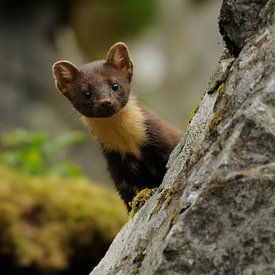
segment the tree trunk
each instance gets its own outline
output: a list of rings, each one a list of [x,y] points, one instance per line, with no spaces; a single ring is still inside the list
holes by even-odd
[[[274,56],[275,41],[274,12],[275,8],[274,1],[252,0],[223,0],[219,23],[227,48],[221,58],[216,72],[212,77],[199,109],[179,144],[171,155],[168,165],[169,169],[159,189],[131,220],[127,223],[115,239],[105,256],[91,274],[260,274],[275,274],[275,95]]]

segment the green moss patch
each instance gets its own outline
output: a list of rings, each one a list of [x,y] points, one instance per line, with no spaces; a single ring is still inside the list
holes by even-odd
[[[197,113],[200,107],[200,104],[197,104],[195,108],[193,108],[195,109],[190,112],[189,120],[189,124],[190,124],[193,118]]]
[[[174,188],[167,188],[165,189],[164,189],[159,197],[155,206],[150,214],[150,218],[156,214],[161,208],[164,205],[165,208],[168,208],[172,200],[172,197],[175,192]]]
[[[219,94],[223,93],[225,89],[225,84],[223,83],[218,87],[217,91]]]
[[[104,254],[110,243],[127,219],[126,209],[120,199],[111,192],[90,182],[83,178],[71,179],[52,177],[33,177],[20,174],[0,166],[0,270],[7,274],[20,274],[24,272],[31,274],[56,274],[56,272],[66,271],[66,274],[83,274],[82,271],[88,273]]]
[[[213,117],[208,126],[210,135],[213,136],[217,136],[218,134],[217,128],[220,123],[220,122],[224,120],[228,113],[228,109],[229,99],[228,95],[224,93],[225,88],[225,84],[223,83],[218,87],[217,91],[219,95],[218,94],[218,99],[223,99],[223,107],[222,107],[216,112],[215,112]]]
[[[222,121],[224,116],[222,112],[219,112],[214,114],[213,118],[209,124],[209,129],[210,135],[215,136],[217,135],[217,127],[221,121]]]
[[[157,188],[152,189],[146,188],[142,190],[135,196],[130,204],[131,208],[132,208],[129,214],[129,219],[133,218],[134,216],[137,212],[149,199],[155,192]]]

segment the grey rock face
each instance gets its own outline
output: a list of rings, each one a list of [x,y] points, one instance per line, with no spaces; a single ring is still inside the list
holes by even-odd
[[[219,21],[220,30],[225,42],[228,49],[233,55],[237,56],[244,45],[245,45],[246,39],[250,38],[257,33],[257,31],[273,21],[274,21],[274,0],[224,0],[221,9]]]
[[[91,274],[243,274],[275,274],[275,77],[274,72],[275,28],[273,24],[267,24],[255,29],[251,38],[240,47],[240,54],[235,59],[225,54],[221,59],[208,89],[211,93],[205,94],[198,112],[192,121],[181,141],[172,154],[168,164],[169,168],[160,188],[140,210],[132,220],[126,224],[113,242],[106,255]],[[260,14],[267,6],[262,4],[268,1],[245,1],[248,10],[258,2]],[[232,27],[226,33],[237,32],[238,25]],[[274,6],[270,5],[269,13],[274,12]],[[223,3],[230,6],[232,1],[228,0]]]

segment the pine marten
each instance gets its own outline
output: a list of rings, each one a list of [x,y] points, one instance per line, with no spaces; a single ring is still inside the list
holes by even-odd
[[[153,112],[141,104],[132,92],[131,81],[133,73],[133,64],[127,46],[120,42],[113,45],[108,52],[106,60],[101,60],[86,64],[78,68],[69,61],[58,61],[53,66],[53,74],[56,86],[63,95],[68,98],[74,107],[81,115],[83,121],[100,142],[104,156],[107,160],[109,171],[119,193],[129,210],[129,205],[136,193],[145,188],[154,188],[160,185],[166,171],[166,166],[170,153],[180,140],[181,131],[160,118]]]

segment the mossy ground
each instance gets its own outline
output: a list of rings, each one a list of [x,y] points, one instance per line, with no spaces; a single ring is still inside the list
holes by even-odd
[[[120,199],[110,191],[91,183],[83,178],[74,179],[43,177],[32,177],[23,175],[0,166],[0,266],[1,274],[21,274],[23,270],[29,274],[62,274],[77,274],[86,274],[92,267],[104,254],[110,243],[127,219],[126,209]]]

